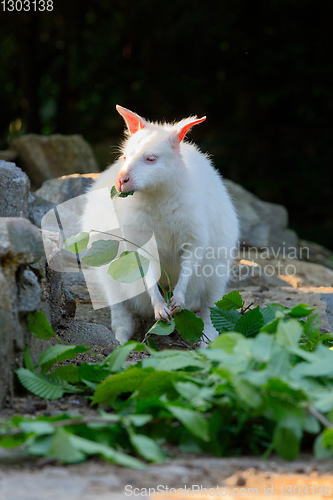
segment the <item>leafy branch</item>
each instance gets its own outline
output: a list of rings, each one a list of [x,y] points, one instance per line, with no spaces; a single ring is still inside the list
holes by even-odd
[[[219,456],[247,453],[267,455],[274,451],[289,461],[296,458],[304,441],[308,443],[311,437],[316,458],[333,457],[333,367],[332,334],[321,335],[313,309],[303,304],[290,308],[277,304],[269,304],[261,310],[255,308],[244,312],[241,318],[248,318],[243,324],[232,313],[243,310],[244,304],[238,292],[230,292],[215,304],[222,314],[222,329],[233,322],[246,333],[226,330],[204,350],[177,351],[167,350],[158,352],[146,345],[133,341],[118,347],[101,362],[54,366],[60,360],[70,359],[85,347],[56,345],[41,355],[37,366],[33,366],[29,356],[25,357],[27,366],[16,371],[22,384],[34,394],[50,399],[80,391],[91,400],[92,405],[102,405],[106,410],[95,416],[76,416],[64,414],[31,418],[16,416],[10,421],[0,422],[0,446],[11,448],[19,446],[30,453],[54,458],[65,463],[80,462],[92,455],[98,455],[124,466],[142,468],[145,460],[160,463],[167,456],[165,444],[179,445],[183,450],[214,453]],[[127,357],[134,350],[150,354],[135,365],[126,364]],[[45,319],[40,316],[42,336],[48,329]],[[263,324],[257,332],[259,317],[259,310]],[[24,379],[25,372],[30,372],[30,378]],[[314,337],[317,345],[312,347]]]

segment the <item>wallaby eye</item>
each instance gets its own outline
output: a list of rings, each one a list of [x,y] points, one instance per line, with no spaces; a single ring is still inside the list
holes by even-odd
[[[146,157],[145,160],[145,161],[149,162],[153,162],[157,160],[157,156],[153,155],[150,155]]]

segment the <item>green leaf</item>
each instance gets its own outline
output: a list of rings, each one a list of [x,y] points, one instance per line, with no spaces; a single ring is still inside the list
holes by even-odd
[[[79,449],[75,446],[75,442],[71,438],[71,434],[64,429],[60,427],[56,431],[53,437],[50,448],[48,453],[48,457],[56,459],[63,463],[77,463],[82,462],[85,458],[85,454]]]
[[[276,338],[276,342],[280,345],[286,348],[290,348],[297,347],[301,336],[303,334],[303,330],[301,324],[295,319],[291,319],[285,322],[280,322],[277,329]]]
[[[54,378],[48,377],[42,375],[23,368],[19,368],[16,372],[21,383],[25,388],[34,394],[40,397],[51,400],[58,399],[63,396],[64,392],[69,392],[59,380]]]
[[[0,447],[7,448],[13,448],[18,447],[25,443],[30,437],[29,435],[23,432],[17,434],[5,436],[0,436]]]
[[[25,348],[24,357],[24,364],[27,369],[33,372],[34,371],[34,367],[30,353],[30,351],[28,347]]]
[[[252,337],[256,335],[264,324],[264,319],[259,309],[259,305],[257,307],[247,312],[242,316],[239,319],[234,327],[235,331],[242,333],[245,337]]]
[[[144,414],[140,414],[138,415],[127,415],[126,417],[130,423],[134,425],[136,427],[141,427],[145,425],[153,419],[152,415]]]
[[[263,316],[264,320],[264,324],[266,325],[274,321],[276,316],[277,311],[278,312],[282,312],[286,309],[285,307],[280,305],[281,304],[273,304],[269,303],[265,308],[261,309],[261,313]]]
[[[204,328],[204,324],[203,320],[195,315],[195,313],[186,309],[181,310],[183,311],[177,312],[174,316],[175,326],[178,332],[184,340],[195,343],[201,341],[202,333]]]
[[[144,369],[135,367],[109,377],[99,384],[94,394],[92,404],[112,404],[119,394],[129,392],[133,392],[138,389],[143,380],[149,376],[151,372],[152,368]]]
[[[272,392],[274,396],[276,395],[282,396],[287,396],[292,399],[296,401],[300,401],[305,399],[304,393],[300,390],[296,390],[292,388],[289,384],[278,378],[270,378],[267,382],[265,388],[267,391]],[[282,419],[281,415],[278,416]],[[290,414],[291,416],[291,411]]]
[[[66,240],[63,246],[64,249],[74,254],[79,253],[84,250],[87,246],[89,242],[89,233],[85,232],[82,232],[78,234],[73,236],[72,236]]]
[[[242,380],[238,380],[235,384],[235,391],[239,399],[251,408],[256,408],[260,406],[262,399],[258,392],[257,388],[252,387],[247,381]]]
[[[119,241],[115,240],[99,240],[93,242],[91,246],[84,255],[81,260],[86,264],[93,267],[99,267],[105,265],[109,263],[116,258],[118,252],[119,246]]]
[[[220,348],[224,350],[228,353],[233,353],[234,351],[234,347],[235,347],[242,336],[238,333],[223,333],[213,341],[210,343],[209,348],[211,349]]]
[[[121,193],[119,192],[118,191],[114,185],[111,189],[110,193],[111,201],[112,201],[118,197],[119,197]]]
[[[303,304],[299,304],[287,311],[288,316],[294,318],[302,318],[310,315],[315,309],[316,308],[311,308],[310,306]]]
[[[325,459],[330,458],[333,456],[333,449],[324,445],[323,438],[323,434],[325,433],[320,433],[315,440],[313,448],[314,453],[316,460],[321,460]]]
[[[39,366],[41,366],[43,373],[47,372],[54,364],[62,361],[67,359],[71,359],[75,357],[79,353],[83,353],[91,350],[89,348],[84,346],[66,345],[56,344],[48,349],[42,353],[38,361]]]
[[[28,326],[30,331],[35,337],[43,339],[51,339],[54,335],[54,331],[52,327],[49,323],[47,318],[44,312],[40,311],[35,311],[37,312],[29,313],[29,321]]]
[[[145,465],[134,457],[131,457],[120,451],[116,451],[116,450],[107,445],[102,443],[98,443],[82,437],[74,435],[70,435],[70,441],[73,446],[78,450],[82,452],[87,455],[101,455],[106,459],[123,466],[138,469],[144,469]]]
[[[272,374],[276,377],[285,378],[289,373],[291,368],[290,357],[289,353],[281,347],[275,344],[271,355],[270,364],[270,369],[272,370]]]
[[[322,443],[324,447],[328,449],[333,451],[333,428],[329,428],[324,430],[322,436],[323,436]]]
[[[100,382],[105,379],[109,374],[110,376],[110,371],[107,367],[100,364],[90,363],[85,362],[81,364],[78,368],[79,368],[78,373],[80,380],[87,383],[87,381],[94,382]]]
[[[273,439],[273,444],[276,451],[283,459],[292,461],[298,456],[300,447],[300,440],[292,429],[279,426],[275,428]]]
[[[117,347],[111,352],[103,362],[103,365],[107,365],[108,369],[112,372],[119,372],[123,367],[129,355],[133,351],[137,351],[142,352],[145,350],[145,346],[141,343],[133,341],[130,341],[125,344]]]
[[[175,382],[175,387],[178,393],[184,398],[190,401],[195,398],[199,396],[202,389],[203,388],[197,385],[192,382]]]
[[[294,379],[300,379],[304,377],[322,377],[320,376],[333,377],[333,353],[331,350],[332,354],[332,359],[324,359],[322,360],[318,359],[313,363],[299,363],[295,366],[293,368],[290,373],[290,377]]]
[[[148,270],[149,266],[149,259],[141,255],[135,251],[126,251],[121,254],[120,257],[112,262],[111,263],[107,271],[116,282],[125,283],[132,283],[145,276]]]
[[[166,459],[166,455],[157,444],[154,440],[144,435],[138,434],[131,432],[130,435],[130,440],[133,446],[140,455],[147,460],[151,462],[157,463],[161,463]]]
[[[210,308],[211,315],[210,313],[212,323],[216,330],[221,333],[228,331],[234,331],[237,322],[241,316],[239,312],[234,310],[228,311],[223,311],[217,307]]]
[[[142,367],[148,367],[150,366],[159,371],[173,371],[183,369],[190,367],[195,367],[203,369],[207,367],[203,359],[198,357],[196,353],[191,351],[190,352],[184,351],[168,351],[171,353],[167,356],[163,357],[159,357],[147,358],[142,361]]]
[[[175,329],[175,322],[174,318],[170,318],[170,323],[164,322],[166,321],[159,320],[156,322],[154,324],[148,331],[147,334],[151,334],[163,336],[166,335],[170,335]]]
[[[261,332],[265,332],[270,334],[275,333],[276,333],[277,329],[278,326],[281,320],[281,318],[278,318],[273,321],[266,324],[260,329]],[[264,320],[265,322],[265,319]]]
[[[206,442],[210,441],[209,431],[209,427],[208,422],[201,413],[197,412],[197,411],[172,405],[167,405],[167,409],[182,423],[187,430],[195,436]]]
[[[153,351],[157,351],[158,353],[159,349],[157,345],[153,339],[152,338],[148,338],[146,342],[147,346],[148,347],[150,351],[148,352]]]
[[[135,191],[130,191],[126,193],[124,193],[118,192],[115,186],[113,186],[110,192],[111,199],[113,202],[116,198],[120,197],[121,198],[125,198],[128,196],[129,196],[133,195]]]
[[[176,393],[174,386],[175,381],[183,380],[184,378],[180,373],[164,370],[152,370],[148,375],[141,383],[137,388],[137,399],[143,399],[155,397],[161,398],[165,393],[168,397],[173,398]]]
[[[47,375],[49,376],[47,377],[52,377],[59,378],[68,382],[74,384],[78,383],[80,379],[79,374],[79,372],[80,366],[68,365],[64,365],[66,366],[59,366]]]
[[[253,341],[252,348],[252,353],[256,360],[260,362],[268,362],[270,359],[273,347],[274,340],[274,336],[262,332],[257,335]]]
[[[238,291],[233,291],[229,293],[224,295],[219,301],[215,302],[215,305],[220,309],[224,311],[228,311],[236,309],[242,308],[244,303],[240,294]]]
[[[26,421],[22,421],[19,425],[19,427],[23,432],[28,433],[33,433],[37,435],[53,434],[55,430],[51,423],[46,421],[36,420],[28,420]]]
[[[315,416],[311,414],[307,414],[304,421],[304,429],[306,432],[318,435],[321,431],[321,426],[319,422]]]
[[[307,319],[307,320],[303,326],[304,333],[310,340],[317,336],[319,334],[319,330],[321,325],[321,318],[320,314],[315,314],[311,316]]]
[[[27,442],[27,447],[28,451],[30,454],[42,456],[47,457],[52,443],[53,435],[45,435],[39,436],[37,435]]]

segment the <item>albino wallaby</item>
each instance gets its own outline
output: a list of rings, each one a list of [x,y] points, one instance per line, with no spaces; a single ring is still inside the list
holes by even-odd
[[[94,191],[106,187],[110,189],[115,185],[118,192],[127,193],[134,190],[134,195],[114,201],[120,225],[145,226],[154,233],[158,247],[160,261],[170,278],[173,294],[169,308],[162,296],[157,285],[133,298],[111,306],[112,329],[118,341],[123,344],[132,337],[134,328],[133,313],[148,316],[155,316],[156,320],[168,320],[172,310],[185,307],[198,313],[205,323],[204,332],[210,341],[218,335],[211,322],[209,308],[224,294],[232,259],[232,249],[236,246],[238,238],[238,220],[232,203],[220,175],[214,168],[208,156],[200,152],[195,145],[184,141],[185,135],[193,125],[203,122],[206,118],[191,117],[174,124],[151,123],[121,106],[116,106],[117,110],[124,119],[127,126],[127,137],[121,149],[122,153],[118,160],[101,175],[87,195],[88,200],[83,217],[82,230],[96,229],[108,231],[108,215],[111,203],[109,198],[98,203],[90,197]],[[111,276],[97,269],[99,282],[107,295]]]

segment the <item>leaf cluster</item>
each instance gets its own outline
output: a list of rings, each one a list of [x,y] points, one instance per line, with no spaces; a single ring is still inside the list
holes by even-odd
[[[86,349],[82,346],[54,346],[41,355],[37,368],[32,365],[30,358],[26,356],[26,368],[18,369],[18,376],[25,387],[35,394],[51,399],[59,397],[65,392],[81,391],[91,398],[91,403],[103,409],[94,418],[64,414],[54,417],[25,418],[18,416],[0,426],[0,446],[9,447],[21,446],[30,453],[55,458],[65,463],[79,462],[92,455],[98,455],[119,464],[131,467],[143,468],[143,462],[137,458],[158,463],[166,457],[165,444],[177,445],[181,450],[200,453],[205,452],[226,456],[250,453],[267,455],[274,451],[287,460],[295,459],[302,448],[311,444],[318,459],[333,456],[333,352],[327,344],[312,340],[320,338],[318,321],[312,309],[302,304],[290,309],[277,304],[270,305],[260,311],[262,319],[258,332],[259,316],[255,309],[246,313],[238,292],[231,292],[215,304],[218,310],[227,313],[239,311],[240,317],[219,315],[223,320],[227,318],[239,328],[244,328],[243,332],[226,330],[205,349],[182,351],[167,350],[159,352],[137,342],[130,342],[117,348],[100,363],[84,363],[80,366],[68,365],[53,368],[54,364]],[[133,365],[126,365],[127,356],[134,350],[147,350],[150,356]],[[226,319],[220,328],[226,328]]]

